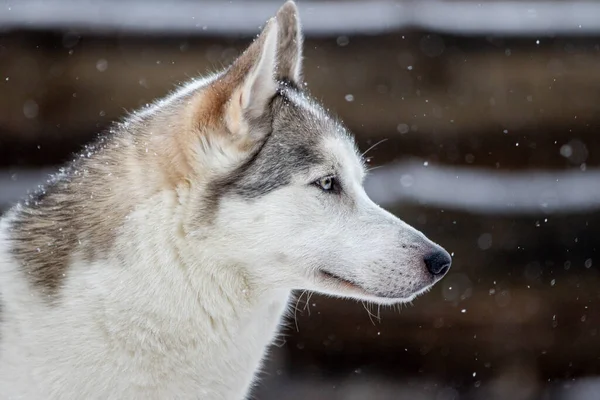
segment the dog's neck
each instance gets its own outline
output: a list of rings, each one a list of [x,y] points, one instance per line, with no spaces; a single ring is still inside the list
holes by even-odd
[[[139,254],[148,255],[156,266],[160,266],[157,271],[166,280],[175,279],[182,280],[177,284],[184,285],[183,292],[192,297],[205,309],[206,313],[214,318],[227,319],[250,315],[255,308],[261,309],[264,305],[287,300],[290,290],[267,283],[268,279],[260,279],[250,274],[250,268],[241,262],[225,258],[222,251],[215,251],[216,244],[205,238],[199,237],[182,229],[181,215],[178,211],[178,202],[177,195],[171,192],[165,192],[147,200],[145,206],[139,208],[139,212],[130,213],[125,229],[131,231],[131,235],[123,235],[127,238],[136,237],[140,239],[140,243],[131,242],[123,243],[120,247],[123,256],[130,258],[129,263],[140,263]]]
[[[177,205],[177,199],[172,194],[167,193],[147,200],[146,205],[129,216],[125,229],[132,234],[121,235],[129,240],[117,244],[121,261],[127,265],[126,275],[132,274],[137,280],[138,293],[134,296],[125,293],[117,296],[119,301],[129,295],[128,304],[121,305],[123,314],[117,313],[119,321],[115,321],[124,335],[129,335],[133,328],[130,321],[141,315],[153,324],[150,341],[142,331],[139,337],[146,339],[139,343],[141,353],[150,356],[167,348],[172,352],[184,354],[188,364],[181,367],[192,373],[203,374],[206,381],[212,379],[226,383],[237,396],[243,394],[250,385],[266,351],[276,333],[282,316],[287,306],[289,290],[269,287],[249,278],[242,266],[212,256],[209,250],[184,235],[172,213]],[[156,349],[150,345],[153,339],[161,345]],[[160,286],[161,290],[154,290],[153,286]]]

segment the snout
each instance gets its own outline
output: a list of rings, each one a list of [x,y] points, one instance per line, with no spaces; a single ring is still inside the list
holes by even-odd
[[[424,262],[427,269],[430,274],[437,280],[441,279],[448,271],[450,269],[452,261],[450,254],[445,250],[441,248],[437,248],[437,249],[428,253],[424,258]]]

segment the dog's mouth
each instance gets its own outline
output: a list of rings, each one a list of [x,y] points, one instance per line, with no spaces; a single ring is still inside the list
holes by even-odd
[[[322,270],[320,270],[319,273],[321,280],[328,284],[337,286],[337,287],[342,289],[351,291],[356,293],[357,292],[364,295],[368,295],[367,291],[358,284],[352,281],[335,274]]]
[[[401,301],[409,301],[421,293],[427,290],[432,285],[427,285],[423,288],[407,296],[403,296],[385,295],[371,292],[365,289],[359,284],[354,281],[324,270],[318,270],[317,275],[317,280],[328,289],[339,295],[345,295],[365,300],[369,300],[377,302],[385,302],[386,304],[390,304]]]

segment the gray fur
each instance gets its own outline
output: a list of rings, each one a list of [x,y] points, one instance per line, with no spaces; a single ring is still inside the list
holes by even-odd
[[[333,119],[316,119],[310,114],[294,99],[300,96],[308,96],[292,85],[287,83],[282,85],[278,94],[271,103],[271,132],[259,152],[242,168],[234,173],[227,182],[228,190],[222,192],[232,193],[249,200],[259,197],[290,183],[293,175],[301,171],[306,171],[309,167],[325,162],[326,155],[320,153],[321,149],[318,143],[325,135],[334,135],[339,134],[339,125],[335,123]],[[319,112],[325,114],[317,104],[311,102],[309,106],[319,108]]]

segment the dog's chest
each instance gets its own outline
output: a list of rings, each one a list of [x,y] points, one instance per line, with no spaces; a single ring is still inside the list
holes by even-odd
[[[31,303],[31,318],[24,318],[22,314],[4,315],[5,325],[18,326],[23,335],[3,337],[8,350],[1,359],[17,362],[14,367],[4,369],[0,364],[0,383],[23,382],[9,387],[17,394],[33,399],[117,398],[146,399],[176,398],[181,399],[242,399],[249,388],[266,350],[272,340],[287,302],[287,294],[257,301],[252,307],[237,310],[235,299],[220,303],[219,291],[203,291],[203,299],[193,298],[184,291],[182,283],[174,279],[170,282],[181,290],[166,290],[166,281],[160,280],[156,290],[152,276],[136,274],[135,281],[109,264],[86,267],[98,273],[82,273],[76,265],[63,290],[62,302],[53,307]],[[11,294],[10,301],[17,301],[16,295]],[[85,300],[81,297],[79,293],[86,293]],[[214,306],[208,311],[207,304]]]
[[[164,393],[166,397],[191,398],[196,394],[202,398],[241,398],[250,385],[265,353],[277,330],[278,324],[287,302],[287,298],[271,300],[236,318],[222,318],[204,315],[200,318],[178,319],[171,319],[171,323],[152,315],[140,315],[138,321],[134,326],[130,325],[127,332],[115,332],[114,342],[111,347],[117,357],[125,357],[131,376],[126,380],[135,382],[140,391],[134,395]]]

